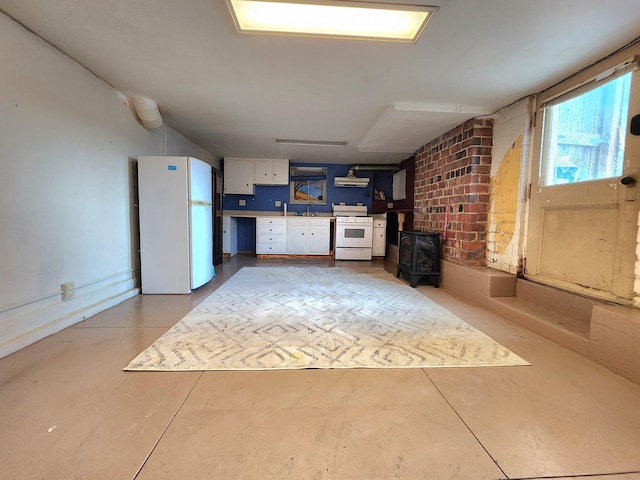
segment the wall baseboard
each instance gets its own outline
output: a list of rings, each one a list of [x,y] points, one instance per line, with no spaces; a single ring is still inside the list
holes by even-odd
[[[51,299],[27,305],[4,313],[0,315],[0,331],[4,332],[0,342],[0,359],[44,338],[82,321],[139,294],[140,290],[135,284],[135,279],[130,277],[121,280],[115,279],[107,285],[93,285],[84,289],[76,289],[76,296],[66,301]]]

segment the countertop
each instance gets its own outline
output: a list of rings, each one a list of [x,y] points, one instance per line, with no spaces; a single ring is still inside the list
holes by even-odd
[[[284,217],[283,211],[267,211],[223,210],[222,215],[237,218],[250,218],[273,217]],[[335,218],[331,213],[318,213],[318,215],[311,215],[309,216],[305,215],[299,216],[292,212],[288,212],[287,218],[328,218],[333,221]],[[366,216],[381,220],[386,220],[386,214],[383,213],[379,214],[369,214]]]
[[[223,210],[222,215],[225,216],[244,218],[276,217],[284,217],[284,213],[281,211],[261,211],[227,210]],[[294,212],[288,212],[287,217],[310,218],[324,218],[335,219],[331,213],[318,213],[318,215],[308,216],[307,215],[299,216]]]

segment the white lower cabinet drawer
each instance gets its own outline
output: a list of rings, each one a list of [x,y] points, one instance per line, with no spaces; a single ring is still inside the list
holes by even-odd
[[[286,228],[287,223],[287,219],[283,217],[271,217],[267,218],[257,218],[257,225],[258,229],[269,226],[273,227],[277,226],[281,227]]]
[[[282,217],[267,217],[265,218],[258,218],[256,224],[256,254],[285,254],[287,249],[286,246],[286,239],[287,225],[286,218]]]
[[[256,248],[256,254],[286,254],[286,244],[283,240],[283,242],[273,243],[257,243]]]

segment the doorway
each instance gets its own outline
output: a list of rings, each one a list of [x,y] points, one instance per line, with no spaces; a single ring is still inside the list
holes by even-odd
[[[636,183],[640,169],[640,137],[631,134],[629,126],[632,118],[640,112],[640,79],[635,58],[629,59],[629,52],[609,58],[596,68],[586,71],[540,95],[536,117],[527,241],[526,278],[596,298],[627,304],[633,300],[635,275],[639,204]]]

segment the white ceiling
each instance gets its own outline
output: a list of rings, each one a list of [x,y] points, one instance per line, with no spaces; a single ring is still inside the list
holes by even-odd
[[[416,44],[369,41],[237,34],[224,0],[0,0],[0,9],[73,58],[127,96],[140,95],[156,100],[166,123],[217,156],[280,158],[312,163],[393,163],[406,158],[421,146],[469,118],[493,112],[529,94],[536,93],[623,46],[640,35],[640,0],[411,0],[406,3],[440,6]],[[349,142],[346,147],[276,145],[275,138]]]

